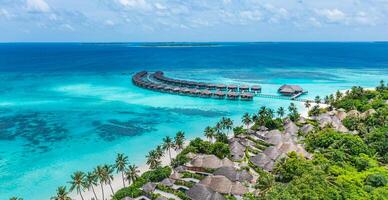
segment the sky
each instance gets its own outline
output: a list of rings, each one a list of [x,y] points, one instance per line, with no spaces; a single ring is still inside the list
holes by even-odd
[[[388,0],[0,0],[0,42],[159,42],[179,42],[183,41],[192,42],[225,41],[388,41]]]

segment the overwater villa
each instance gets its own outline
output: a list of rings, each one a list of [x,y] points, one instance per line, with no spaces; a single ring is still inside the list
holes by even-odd
[[[284,84],[286,85],[282,85],[278,90],[279,93],[286,96],[292,96],[296,94],[304,92],[304,91],[300,86],[296,85],[288,85]]]
[[[253,100],[255,95],[259,95],[262,97],[276,98],[280,98],[279,96],[273,95],[269,95],[261,94],[261,86],[257,85],[254,85],[250,87],[247,85],[241,85],[241,86],[234,84],[229,85],[221,84],[216,84],[183,80],[181,80],[165,77],[163,72],[159,71],[153,73],[149,73],[145,71],[142,71],[135,74],[132,78],[133,83],[138,86],[144,88],[160,92],[165,92],[175,94],[206,98],[225,99],[225,95],[227,100],[242,100],[249,101]],[[285,96],[292,96],[288,100],[295,100],[304,101],[304,100],[296,98],[307,92],[303,90],[300,86],[294,85],[284,85],[277,91]],[[222,92],[226,91],[227,93]],[[284,98],[288,97],[281,97]]]

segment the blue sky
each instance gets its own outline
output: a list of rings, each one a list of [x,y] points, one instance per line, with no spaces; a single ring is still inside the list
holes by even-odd
[[[98,41],[110,42],[121,41],[125,42],[148,41],[375,41],[388,40],[388,0],[226,0],[0,0],[0,42],[50,41],[83,41],[87,42]]]

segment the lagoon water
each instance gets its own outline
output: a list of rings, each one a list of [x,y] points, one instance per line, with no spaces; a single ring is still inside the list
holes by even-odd
[[[47,199],[54,194],[57,186],[66,185],[71,173],[77,170],[87,171],[93,169],[97,164],[113,163],[117,153],[124,153],[128,155],[131,162],[141,166],[144,162],[146,153],[160,143],[163,137],[170,136],[181,130],[186,133],[187,138],[202,136],[202,130],[208,125],[212,125],[223,116],[229,116],[238,124],[244,111],[252,113],[258,110],[261,105],[275,109],[281,106],[287,107],[291,101],[257,98],[251,102],[202,99],[154,92],[135,87],[131,82],[131,75],[140,70],[163,70],[170,77],[218,83],[234,83],[261,84],[265,94],[275,94],[278,87],[283,83],[298,84],[310,92],[302,98],[312,99],[317,95],[325,96],[338,90],[347,89],[354,85],[373,87],[381,80],[388,81],[388,43],[145,43],[91,44],[74,43],[56,44],[25,43],[23,44],[0,44],[0,199],[7,199],[12,196],[20,196],[30,200],[38,200]]]

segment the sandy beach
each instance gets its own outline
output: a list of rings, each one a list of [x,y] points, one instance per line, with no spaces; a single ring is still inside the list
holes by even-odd
[[[115,192],[122,188],[123,188],[123,184],[121,174],[116,174],[112,183],[111,182],[114,192]],[[92,190],[89,191],[87,190],[82,193],[84,200],[90,200],[95,199],[94,195]],[[170,164],[169,152],[168,154],[167,150],[164,155],[161,159],[161,164],[162,166],[166,166]],[[111,199],[112,192],[108,184],[107,184],[105,185],[104,186],[104,191],[105,199]],[[149,170],[149,167],[144,163],[143,165],[139,166],[138,165],[139,172],[140,171],[139,175],[140,175]],[[82,200],[80,195],[74,191],[69,195],[72,199],[77,200]],[[94,188],[98,198],[101,199],[102,195],[101,194],[101,187],[102,186],[98,185]],[[180,152],[173,149],[171,149],[171,157],[172,159],[176,157],[176,155]],[[185,141],[184,146],[186,147],[189,143],[189,141]],[[126,186],[128,186],[128,182],[126,180]]]

